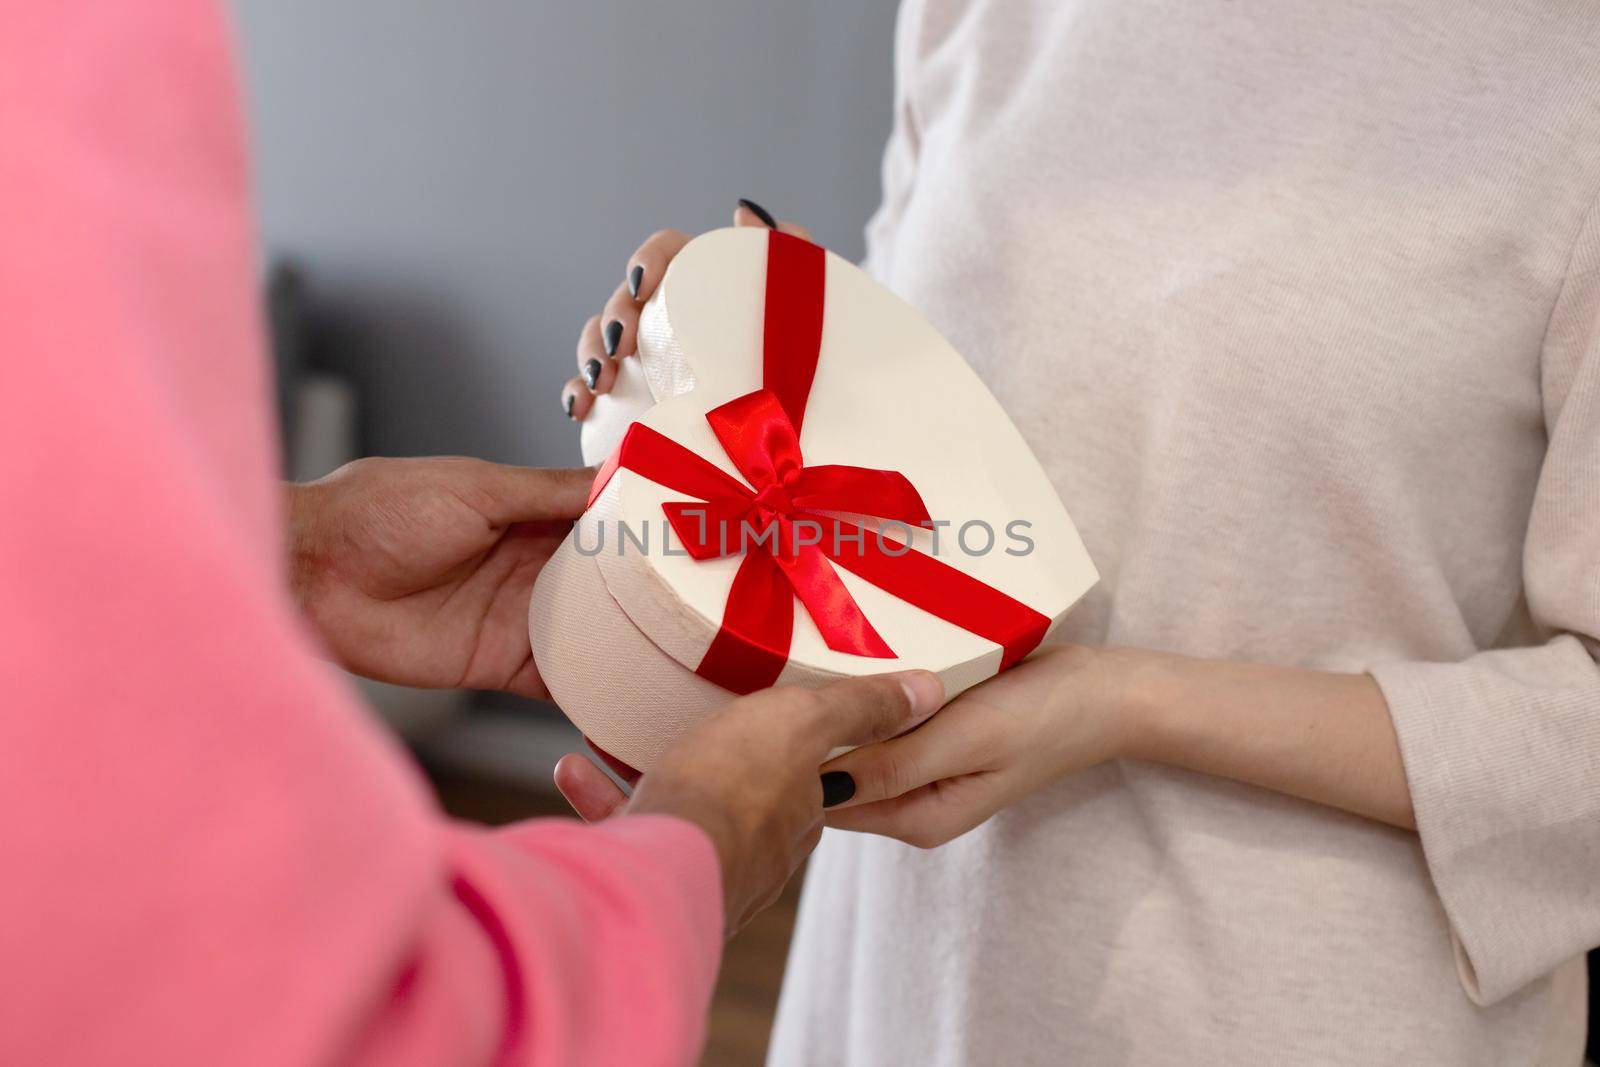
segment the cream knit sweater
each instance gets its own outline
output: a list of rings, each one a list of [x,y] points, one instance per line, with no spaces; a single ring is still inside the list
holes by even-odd
[[[929,316],[975,364],[1028,437],[1081,528],[1105,581],[1068,621],[1064,639],[1375,674],[1391,706],[1421,829],[1418,836],[1240,784],[1126,761],[1063,780],[937,851],[830,831],[813,863],[771,1058],[778,1064],[1575,1064],[1583,1030],[1582,952],[1600,941],[1600,240],[1600,4],[1421,0],[908,0],[897,41],[897,126],[887,151],[885,203],[868,231],[874,271]]]

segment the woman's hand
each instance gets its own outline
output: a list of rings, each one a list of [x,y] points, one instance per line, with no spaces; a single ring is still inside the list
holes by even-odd
[[[692,237],[678,230],[660,230],[644,242],[629,259],[622,282],[610,296],[600,314],[590,318],[582,330],[577,347],[578,376],[567,382],[560,397],[563,409],[570,418],[582,421],[592,407],[594,396],[608,392],[616,379],[616,361],[637,355],[637,329],[640,309],[655,291],[671,261]],[[804,227],[775,221],[763,208],[751,201],[741,199],[732,219],[735,226],[775,228],[808,239],[810,234]]]
[[[823,824],[824,791],[817,769],[832,749],[884,740],[913,727],[939,708],[944,692],[937,676],[922,670],[842,681],[818,690],[773,688],[736,700],[698,723],[664,753],[628,799],[592,762],[577,753],[564,757],[555,770],[556,783],[578,813],[590,822],[623,812],[671,814],[696,823],[711,837],[721,863],[727,931],[731,934],[772,901],[819,839]]]
[[[317,482],[286,487],[291,536],[291,586],[298,603],[337,662],[351,671],[371,678],[412,686],[499,689],[539,698],[547,695],[531,657],[526,611],[534,580],[585,506],[592,471],[509,467],[468,458],[372,459],[356,460]]]
[[[965,692],[915,732],[843,755],[823,770],[848,774],[856,786],[851,801],[828,814],[828,826],[892,836],[915,846],[932,847],[951,840],[1058,777],[1119,757],[1146,760],[1254,785],[1404,828],[1416,828],[1410,793],[1387,703],[1371,676],[1207,660],[1141,650],[1048,646],[1011,670]]]
[[[823,771],[847,773],[856,785],[852,799],[829,813],[828,826],[890,836],[920,847],[933,847],[961,835],[1055,778],[1126,754],[1131,745],[1130,720],[1122,714],[1120,688],[1125,652],[1074,646],[1047,646],[1014,668],[962,694],[920,728],[901,737],[855,750],[827,764]]]

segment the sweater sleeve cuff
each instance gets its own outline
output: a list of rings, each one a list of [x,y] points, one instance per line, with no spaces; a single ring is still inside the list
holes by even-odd
[[[552,833],[558,826],[567,840],[588,855],[613,857],[620,875],[649,892],[657,933],[682,956],[688,999],[708,1002],[719,969],[724,940],[724,906],[720,862],[709,836],[695,824],[672,815],[625,815],[588,826],[569,820],[538,820],[504,828],[497,832],[514,842],[524,837],[550,848]]]
[[[593,826],[566,819],[535,820],[489,832],[498,861],[488,867],[458,865],[458,898],[462,877],[471,882],[472,896],[485,899],[483,924],[504,949],[512,1013],[508,1029],[523,1040],[533,1062],[692,1062],[700,1048],[723,945],[723,906],[719,859],[709,838],[696,826],[668,815],[622,816]]]
[[[708,993],[719,969],[725,932],[722,872],[713,842],[701,828],[686,820],[667,815],[630,815],[589,827],[636,851],[658,866],[663,880],[677,886],[681,900],[680,918],[689,944],[693,946],[697,963],[696,972],[703,975]]]
[[[1549,973],[1600,939],[1600,907],[1594,895],[1594,863],[1600,856],[1600,793],[1592,770],[1600,745],[1592,662],[1580,648],[1581,667],[1570,658],[1571,650],[1553,646],[1485,654],[1457,664],[1405,662],[1376,666],[1370,672],[1386,697],[1399,743],[1427,867],[1448,920],[1462,985],[1474,1004],[1489,1006]]]

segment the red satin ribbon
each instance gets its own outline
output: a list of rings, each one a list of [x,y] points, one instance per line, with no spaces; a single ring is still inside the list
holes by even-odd
[[[922,499],[903,473],[842,465],[805,466],[798,433],[819,355],[825,273],[824,251],[808,242],[774,231],[769,235],[764,334],[764,387],[708,412],[710,427],[748,486],[683,446],[642,424],[631,425],[617,451],[602,465],[590,493],[591,504],[620,466],[700,501],[665,503],[667,519],[692,558],[706,560],[743,551],[718,632],[695,672],[736,693],[749,693],[773,684],[787,661],[793,630],[793,598],[799,598],[830,649],[873,658],[896,658],[834,571],[833,563],[923,610],[1003,646],[1002,670],[1019,660],[1040,643],[1050,619],[961,571],[887,536],[828,513],[846,512],[919,526],[932,522]]]

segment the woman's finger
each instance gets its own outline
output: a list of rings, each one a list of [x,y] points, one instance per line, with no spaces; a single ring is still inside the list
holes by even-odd
[[[604,355],[616,360],[637,354],[637,330],[640,306],[633,298],[625,285],[620,285],[613,292],[602,310],[599,337]]]
[[[602,335],[602,316],[590,316],[581,331],[576,348],[576,358],[580,378],[590,392],[598,395],[609,391],[615,380],[616,369],[613,361],[606,352]]]
[[[741,199],[734,212],[733,219],[734,226],[774,228],[782,232],[810,240],[810,233],[808,229],[795,223],[777,220],[764,208],[749,199]]]
[[[601,316],[590,316],[581,331],[576,349],[576,357],[579,370],[579,380],[591,397],[609,391],[615,381],[616,369],[614,363],[604,352],[601,334]],[[573,416],[580,420],[588,413],[589,405],[582,405],[582,410]]]
[[[994,768],[993,723],[987,723],[958,700],[952,703],[915,730],[883,742],[860,747],[823,766],[823,772],[848,772],[855,784],[854,794],[833,811],[863,806],[908,794],[932,783]]]
[[[652,234],[631,256],[625,268],[623,286],[636,304],[641,304],[653,295],[670,262],[691,238],[688,234],[672,229],[664,229]]]
[[[558,762],[554,771],[554,778],[557,788],[579,816],[588,822],[600,821],[616,813],[626,804],[627,798],[620,788],[595,764],[579,753],[568,753]]]
[[[585,418],[592,406],[593,397],[580,378],[572,378],[564,385],[561,395],[561,405],[564,412],[569,418],[580,421]]]
[[[1003,805],[998,774],[986,772],[978,774],[935,782],[898,796],[857,807],[834,808],[825,812],[825,824],[831,828],[890,837],[920,848],[931,848],[945,843],[981,824]]]

